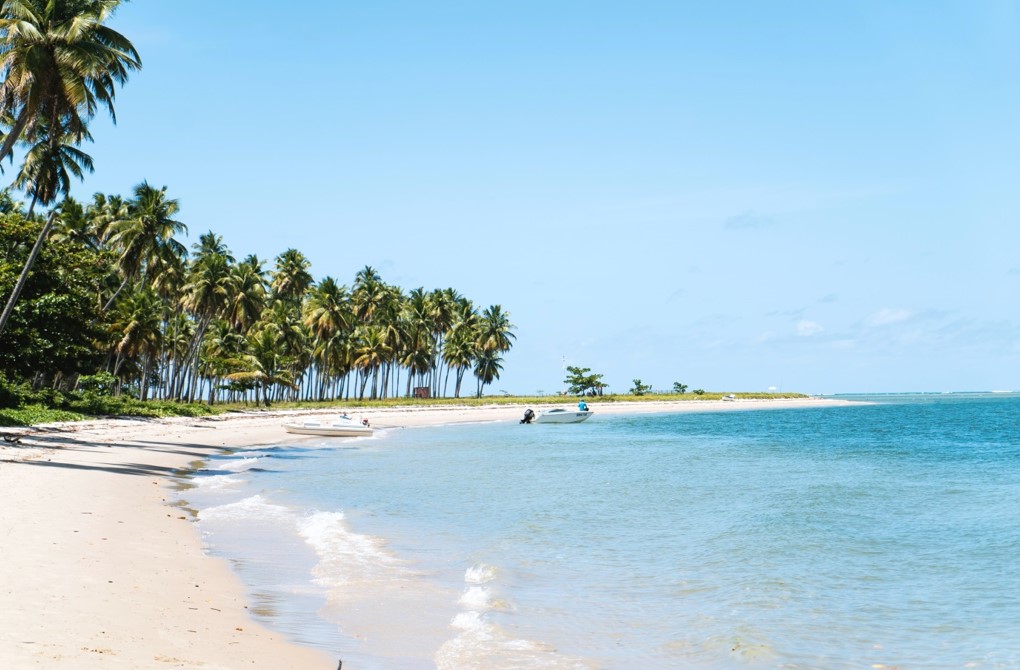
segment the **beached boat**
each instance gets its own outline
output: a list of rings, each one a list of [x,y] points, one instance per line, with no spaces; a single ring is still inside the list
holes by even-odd
[[[367,419],[359,423],[347,416],[342,416],[331,423],[327,423],[311,420],[300,423],[287,423],[282,426],[288,433],[311,435],[342,437],[371,436],[374,430],[368,425]]]
[[[540,412],[534,419],[534,423],[578,423],[587,420],[592,414],[591,410],[579,411],[566,410],[561,408],[556,408]]]

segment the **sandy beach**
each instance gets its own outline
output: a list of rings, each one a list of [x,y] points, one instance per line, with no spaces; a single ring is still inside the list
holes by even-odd
[[[0,431],[20,438],[20,444],[0,442],[0,536],[4,541],[0,559],[0,668],[196,668],[335,669],[342,653],[332,656],[296,645],[249,617],[244,588],[225,561],[207,555],[188,511],[174,505],[173,488],[180,473],[224,449],[301,439],[284,433],[280,424],[297,416],[336,414],[332,410],[235,413],[199,419],[140,420],[110,419]],[[358,412],[379,429],[481,421],[517,421],[523,413],[522,405],[478,407],[402,408]],[[597,414],[657,412],[713,411],[830,406],[847,402],[813,398],[809,400],[588,403]]]

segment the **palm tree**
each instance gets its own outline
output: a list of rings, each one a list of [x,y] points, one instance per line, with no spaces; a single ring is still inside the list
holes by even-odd
[[[13,184],[33,197],[26,217],[31,218],[36,204],[49,205],[61,194],[67,194],[70,189],[72,175],[80,181],[84,179],[85,172],[93,173],[94,169],[92,158],[68,142],[69,137],[55,131],[51,133],[44,123],[45,130],[41,135],[40,140],[28,150],[22,167]]]
[[[481,397],[485,385],[491,384],[493,380],[499,378],[502,367],[502,359],[495,350],[480,350],[477,355],[475,366],[474,373],[478,380],[477,397]]]
[[[86,214],[89,218],[93,231],[98,243],[97,248],[106,245],[112,232],[113,224],[130,218],[130,212],[129,203],[117,194],[108,196],[101,193],[94,193],[93,202],[87,207]]]
[[[392,349],[387,343],[383,329],[378,326],[368,326],[360,327],[355,348],[355,365],[361,369],[363,376],[359,395],[359,399],[364,399],[364,391],[371,373],[373,382],[371,394],[371,399],[375,400],[378,396],[377,382],[380,367],[389,359],[392,353]]]
[[[257,331],[268,325],[274,328],[283,348],[283,352],[289,362],[292,381],[297,382],[302,379],[305,371],[312,359],[313,348],[309,345],[309,333],[302,322],[301,315],[296,306],[286,302],[277,300],[271,303],[264,312],[260,324],[256,326]]]
[[[115,123],[114,101],[116,85],[126,83],[130,71],[141,68],[140,58],[133,45],[121,34],[105,25],[119,6],[122,0],[4,0],[0,8],[0,64],[4,77],[0,90],[0,106],[13,117],[12,127],[0,147],[0,162],[11,154],[16,143],[25,135],[31,135],[40,124],[48,123],[53,127],[61,126],[74,143],[79,143],[87,136],[87,125],[100,107],[106,107]]]
[[[308,294],[307,301],[304,308],[304,323],[317,339],[327,339],[339,332],[350,329],[353,325],[353,315],[350,309],[349,294],[346,286],[338,285],[332,277],[327,276],[314,288]]]
[[[187,250],[173,236],[187,231],[186,225],[174,219],[179,210],[178,200],[166,198],[166,186],[156,190],[144,181],[134,188],[134,199],[129,207],[128,218],[110,223],[110,244],[119,250],[117,265],[123,279],[120,286],[104,306],[103,311],[109,308],[127,284],[138,277],[144,268],[153,258],[166,253],[183,256]]]
[[[434,351],[431,334],[432,325],[428,295],[422,287],[411,289],[403,303],[403,312],[401,316],[403,334],[401,347],[398,355],[400,364],[408,369],[407,389],[406,394],[410,397],[412,384],[425,387],[427,375],[433,371]]]
[[[319,376],[319,398],[323,400],[328,382],[328,376],[340,371],[340,349],[349,336],[354,320],[346,286],[338,285],[332,277],[327,276],[316,286],[308,292],[303,312],[303,321],[313,339],[313,356]]]
[[[202,341],[210,324],[225,312],[229,297],[231,272],[227,254],[212,253],[203,255],[195,255],[188,282],[183,288],[184,294],[182,304],[193,316],[197,324],[194,337],[187,358],[181,366],[182,371],[191,366],[191,382],[186,396],[189,401],[193,401],[197,387],[198,366]],[[196,244],[195,247],[200,249],[202,245]],[[179,390],[184,385],[178,385]]]
[[[162,342],[161,322],[162,324],[161,303],[157,296],[151,289],[140,287],[136,291],[132,291],[118,308],[110,329],[120,337],[114,347],[116,358],[113,370],[113,375],[119,375],[121,367],[126,360],[141,356],[142,362],[139,387],[141,399],[146,400],[148,395],[149,375],[153,360],[158,356]]]
[[[202,347],[202,353],[199,369],[200,374],[208,380],[208,404],[215,404],[220,379],[229,373],[237,371],[245,367],[242,357],[247,353],[248,343],[246,338],[235,330],[227,320],[218,320],[211,325],[204,339]]]
[[[385,286],[376,270],[370,266],[367,266],[357,273],[352,290],[352,296],[356,317],[365,324],[371,321],[376,310],[385,297]]]
[[[264,274],[259,260],[253,256],[249,256],[246,260],[233,268],[231,276],[231,283],[226,312],[226,318],[237,333],[246,332],[261,316],[267,301],[267,292]]]
[[[512,331],[516,328],[509,320],[509,314],[503,311],[500,305],[492,305],[482,313],[480,325],[480,336],[477,344],[482,351],[494,351],[499,353],[508,351],[512,346],[512,340],[517,339]]]
[[[310,263],[300,251],[291,248],[284,251],[276,259],[276,269],[273,274],[271,286],[275,298],[287,302],[292,305],[300,305],[303,296],[313,282],[313,278],[309,272]]]
[[[444,290],[437,289],[431,292],[428,297],[431,332],[433,340],[433,350],[437,352],[443,352],[443,338],[451,326],[458,293],[451,288]],[[440,394],[441,365],[443,360],[441,356],[436,356],[433,362],[433,393],[436,397]]]
[[[266,407],[270,404],[268,390],[270,386],[277,385],[292,389],[296,388],[290,370],[290,362],[286,354],[283,339],[278,330],[269,323],[255,331],[249,339],[249,354],[243,358],[249,370],[232,373],[224,377],[229,380],[242,383],[253,383],[262,389],[263,400]],[[258,388],[256,388],[256,407],[258,404]]]
[[[463,320],[456,323],[451,330],[449,337],[444,341],[443,356],[449,366],[456,370],[454,397],[459,399],[464,374],[470,369],[475,360],[477,349],[476,345],[477,335],[475,328],[475,324],[470,321]]]

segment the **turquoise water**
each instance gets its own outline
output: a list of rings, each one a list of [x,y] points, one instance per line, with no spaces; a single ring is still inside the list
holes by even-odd
[[[495,423],[383,431],[369,439],[312,438],[215,458],[182,496],[201,511],[199,523],[212,552],[229,558],[250,588],[255,615],[303,643],[323,647],[353,669],[672,668],[1020,668],[1020,396],[1014,394],[859,397],[874,404],[824,408],[619,416],[597,414],[587,423],[562,426]]]

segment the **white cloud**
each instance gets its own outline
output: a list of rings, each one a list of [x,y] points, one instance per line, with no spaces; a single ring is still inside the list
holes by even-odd
[[[815,335],[824,331],[824,327],[815,322],[807,320],[802,320],[796,323],[796,331],[798,336],[803,337],[807,337]]]
[[[873,313],[866,317],[864,322],[866,327],[879,327],[903,322],[908,320],[913,317],[915,313],[911,310],[903,308],[884,308]]]

